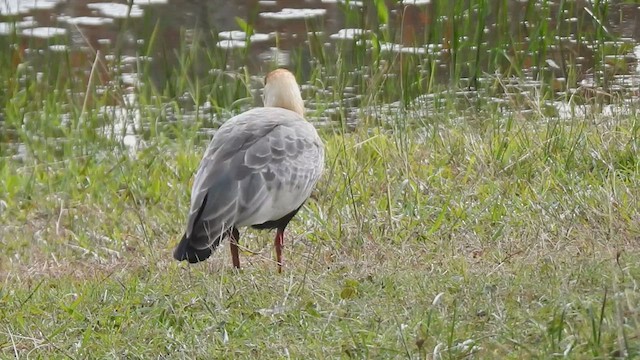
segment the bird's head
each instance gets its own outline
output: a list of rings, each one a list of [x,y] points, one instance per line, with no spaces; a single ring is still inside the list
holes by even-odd
[[[281,107],[295,112],[304,117],[304,103],[302,99],[299,87],[293,74],[285,69],[277,69],[270,72],[265,78],[264,95],[264,107]]]

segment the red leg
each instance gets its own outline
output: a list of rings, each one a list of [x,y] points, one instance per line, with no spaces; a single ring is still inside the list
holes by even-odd
[[[234,228],[231,232],[230,235],[230,247],[232,258],[233,266],[238,269],[240,268],[239,251],[238,242],[239,238],[239,234],[238,230]]]
[[[278,269],[278,272],[281,273],[282,271],[282,264],[283,266],[282,257],[282,251],[284,239],[284,231],[279,229],[278,228],[276,235],[274,243],[276,252],[276,257]]]

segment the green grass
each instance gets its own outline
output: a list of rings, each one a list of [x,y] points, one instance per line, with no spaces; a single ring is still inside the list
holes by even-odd
[[[378,25],[397,21],[380,0],[369,19],[344,6],[347,26],[373,29],[371,49],[356,43],[340,45],[334,53],[313,42],[291,53],[295,62],[308,50],[314,60],[309,71],[299,70],[301,80],[310,81],[304,96],[313,103],[312,119],[334,110],[336,120],[320,130],[327,148],[326,169],[313,197],[290,225],[285,240],[285,271],[278,275],[272,252],[273,233],[243,230],[240,272],[232,269],[227,242],[208,261],[192,266],[172,261],[171,250],[183,233],[192,177],[210,136],[198,129],[215,125],[250,105],[250,70],[207,71],[226,67],[232,60],[211,47],[210,39],[194,38],[174,55],[176,64],[157,85],[150,62],[137,64],[141,85],[136,89],[137,101],[127,105],[122,84],[87,78],[94,62],[87,59],[85,70],[71,67],[68,53],[50,55],[50,70],[38,75],[38,62],[11,45],[17,39],[2,37],[0,57],[0,358],[468,358],[611,358],[640,356],[640,245],[640,165],[638,158],[640,123],[633,107],[620,93],[607,92],[607,78],[596,79],[602,91],[594,95],[581,88],[568,99],[565,88],[553,90],[554,74],[542,69],[531,92],[525,64],[545,64],[544,51],[571,30],[539,20],[558,10],[546,2],[527,2],[521,15],[531,22],[525,33],[539,35],[524,53],[519,50],[522,34],[509,30],[505,2],[475,1],[466,9],[438,7],[424,36],[434,42],[446,39],[447,74],[436,74],[438,55],[409,56],[380,52],[379,43],[393,40],[397,28]],[[142,119],[136,131],[144,146],[133,156],[116,135],[103,134],[102,126],[118,130],[112,115],[99,109],[115,105],[124,107],[132,124],[137,115]],[[587,16],[578,18],[578,30],[597,24],[596,31],[579,34],[579,41],[595,43],[596,71],[604,69],[603,56],[627,50],[607,42],[608,30]],[[505,37],[486,42],[474,14],[500,14],[496,26]],[[147,35],[139,54],[149,56],[163,51],[158,24]],[[566,100],[578,110],[591,105],[586,116],[560,117],[549,100]],[[575,59],[568,56],[561,65],[567,74],[566,88],[576,84]],[[106,78],[117,78],[116,64],[95,64]],[[345,124],[354,105],[358,107],[355,131]],[[591,14],[605,19],[608,6],[597,3]],[[479,93],[455,96],[475,80]],[[348,87],[357,94],[355,105],[343,96]],[[569,15],[576,11],[572,2],[559,2]],[[452,12],[454,23],[442,18]]]
[[[170,252],[181,232],[188,203],[189,181],[205,143],[161,141],[131,158],[121,150],[97,160],[89,157],[55,163],[5,164],[1,176],[6,206],[2,213],[2,271],[0,348],[5,357],[17,354],[36,356],[106,357],[304,357],[430,357],[434,355],[457,358],[472,353],[479,357],[547,357],[565,353],[575,358],[639,354],[637,340],[640,335],[637,284],[639,276],[638,166],[629,146],[635,146],[637,126],[631,117],[576,124],[561,122],[552,126],[525,125],[509,129],[496,118],[488,123],[472,125],[444,120],[421,135],[401,135],[388,131],[360,131],[343,135],[324,134],[328,150],[327,168],[316,195],[288,230],[285,274],[277,274],[272,254],[272,234],[249,231],[242,243],[260,255],[242,254],[243,270],[233,271],[226,244],[207,262],[192,267],[172,262]]]

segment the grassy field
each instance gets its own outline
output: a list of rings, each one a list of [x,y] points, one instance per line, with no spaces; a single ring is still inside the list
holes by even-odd
[[[530,122],[517,126],[496,116],[488,121],[462,122],[436,117],[437,125],[402,133],[382,130],[362,131],[341,135],[323,133],[328,148],[327,169],[316,195],[290,228],[286,244],[286,272],[277,274],[272,254],[272,233],[246,232],[244,245],[259,254],[242,253],[243,270],[233,271],[226,244],[209,261],[192,267],[172,261],[170,251],[182,232],[192,174],[206,142],[159,140],[131,159],[124,150],[48,163],[4,161],[0,177],[3,191],[0,314],[2,318],[0,345],[2,356],[61,357],[254,357],[457,358],[466,356],[520,358],[563,356],[605,358],[640,353],[638,237],[640,233],[638,167],[635,155],[638,125],[633,117],[594,118],[582,121]]]
[[[638,157],[640,126],[635,108],[615,94],[590,98],[579,92],[569,101],[579,115],[563,117],[548,108],[552,78],[542,78],[537,98],[529,93],[505,95],[502,102],[491,101],[487,92],[472,100],[455,97],[462,74],[480,74],[479,69],[456,68],[453,83],[440,87],[422,73],[402,73],[397,77],[384,77],[388,68],[381,60],[368,76],[348,77],[348,65],[324,53],[326,64],[318,64],[306,80],[326,86],[323,92],[305,91],[316,106],[309,116],[317,119],[350,86],[365,88],[355,131],[336,121],[320,129],[327,148],[326,170],[315,194],[290,225],[285,240],[285,271],[278,275],[272,252],[273,232],[243,231],[240,272],[232,269],[227,242],[206,262],[191,266],[173,261],[171,251],[184,230],[192,177],[211,134],[201,132],[250,104],[248,72],[214,72],[202,78],[190,71],[199,57],[194,46],[179,53],[179,64],[164,89],[151,86],[151,70],[141,65],[136,101],[125,105],[123,86],[77,75],[71,66],[54,66],[42,74],[34,64],[16,65],[17,50],[0,54],[0,304],[0,358],[423,358],[611,358],[640,356],[640,163]],[[143,121],[137,132],[144,147],[132,154],[117,135],[121,128],[104,106],[121,105],[129,122]],[[182,106],[185,92],[198,104],[210,101],[211,113],[190,112]],[[413,66],[415,59],[376,54],[392,65]],[[53,64],[68,64],[64,52],[47,58]],[[437,94],[427,103],[412,100],[425,91]],[[493,89],[504,80],[495,76],[484,89]],[[110,66],[89,62],[86,70]],[[212,54],[210,67],[222,66]],[[398,107],[390,110],[386,104],[396,100]]]

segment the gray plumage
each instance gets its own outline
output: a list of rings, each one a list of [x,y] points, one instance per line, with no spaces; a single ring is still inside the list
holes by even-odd
[[[237,241],[239,226],[252,226],[260,228],[278,228],[280,236],[289,221],[310,195],[322,172],[324,161],[324,151],[322,143],[314,127],[296,112],[277,107],[254,108],[232,118],[223,124],[215,134],[201,162],[192,187],[191,202],[185,235],[173,253],[176,259],[196,262],[206,259],[225,236],[230,235]]]

